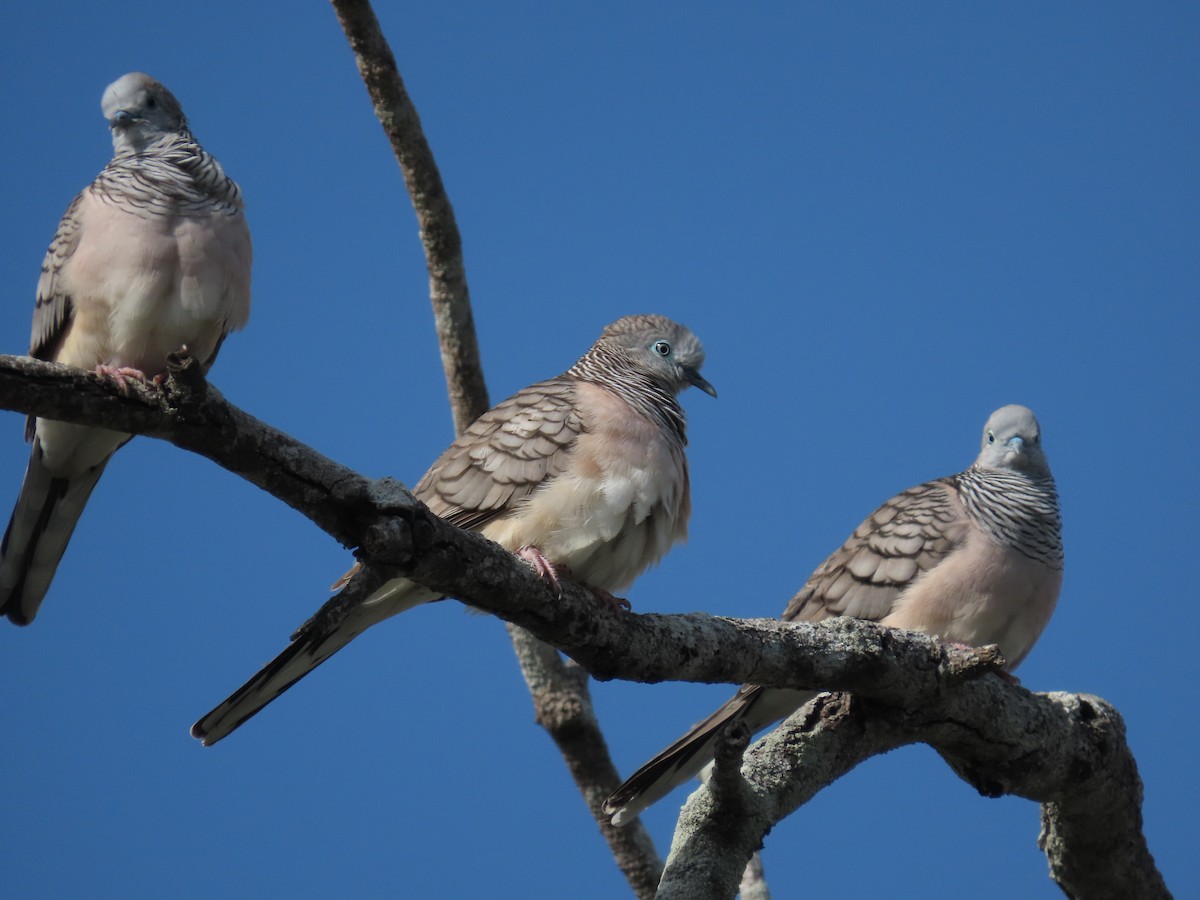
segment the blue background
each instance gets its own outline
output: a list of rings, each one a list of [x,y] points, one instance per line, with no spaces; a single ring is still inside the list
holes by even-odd
[[[719,400],[688,392],[694,510],[691,538],[628,592],[636,610],[775,616],[813,568],[882,500],[907,486],[966,467],[991,410],[1013,401],[1037,410],[1064,504],[1067,574],[1058,612],[1019,675],[1030,689],[1095,692],[1122,710],[1145,783],[1145,834],[1177,897],[1200,895],[1195,849],[1197,391],[1200,9],[1194,4],[583,4],[381,3],[379,13],[457,209],[492,400],[564,369],[619,315],[653,310],[686,321],[705,341]],[[4,897],[422,896],[619,897],[628,892],[549,739],[538,728],[500,622],[442,602],[378,627],[223,744],[203,750],[186,728],[281,648],[349,563],[349,554],[292,511],[202,459],[142,438],[120,452],[97,490],[35,625],[0,629],[0,708],[7,772],[0,807]],[[0,37],[2,351],[25,352],[38,267],[61,212],[111,155],[98,101],[105,85],[128,70],[149,71],[179,95],[197,135],[244,187],[255,241],[254,310],[248,330],[228,340],[212,379],[231,401],[361,472],[414,482],[452,436],[415,223],[397,168],[329,6],[207,2],[13,6]],[[1058,897],[1036,845],[1038,808],[1024,799],[983,800],[920,746],[865,764],[767,837],[765,871],[777,896]],[[602,684],[595,699],[618,766],[628,772],[728,695],[728,687]],[[15,498],[26,456],[20,415],[0,415],[0,506]],[[681,793],[647,817],[664,855]]]

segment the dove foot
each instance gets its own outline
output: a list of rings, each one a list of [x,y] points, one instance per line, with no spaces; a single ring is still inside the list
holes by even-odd
[[[577,582],[587,589],[596,599],[616,609],[631,610],[631,605],[627,599],[617,597],[606,590],[578,581],[568,567],[552,562],[536,546],[524,546],[517,551],[516,555],[530,563],[537,574],[551,584],[560,597],[562,592],[560,577],[565,577]]]
[[[530,563],[537,575],[545,580],[553,587],[557,594],[561,596],[562,590],[555,564],[550,560],[536,547],[526,545],[515,552],[518,557]]]
[[[610,606],[615,610],[628,611],[632,610],[631,604],[627,599],[615,596],[607,590],[589,585],[585,585],[597,600]]]
[[[103,378],[107,378],[115,382],[123,395],[128,396],[129,392],[128,380],[132,379],[143,382],[147,380],[145,373],[140,370],[129,367],[116,367],[105,365],[98,365],[94,370],[96,375]]]

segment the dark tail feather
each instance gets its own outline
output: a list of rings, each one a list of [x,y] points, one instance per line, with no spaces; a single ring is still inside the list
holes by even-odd
[[[230,734],[353,639],[359,632],[340,634],[336,632],[322,635],[313,630],[306,631],[302,628],[288,647],[224,701],[197,721],[191,728],[191,735],[208,747]]]
[[[107,463],[107,459],[91,469],[68,478],[54,478],[42,461],[41,446],[35,441],[21,490],[0,547],[0,613],[19,625],[27,625],[34,619],[49,588],[57,568],[85,506]]]
[[[651,805],[664,797],[677,786],[698,775],[713,759],[716,742],[722,729],[727,723],[740,719],[754,732],[791,713],[813,696],[812,692],[770,688],[744,684],[729,701],[641,767],[606,800],[604,810],[615,826],[626,825]]]
[[[436,599],[437,595],[411,582],[396,578],[364,599],[350,587],[329,601],[293,635],[290,645],[229,697],[192,726],[190,733],[208,747],[230,734],[306,675],[372,625],[421,603]]]

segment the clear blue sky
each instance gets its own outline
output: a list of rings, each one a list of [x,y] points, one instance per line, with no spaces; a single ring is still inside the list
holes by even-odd
[[[1196,714],[1197,303],[1200,271],[1199,9],[1193,4],[738,4],[389,3],[380,13],[457,210],[492,399],[566,368],[618,315],[654,310],[687,322],[705,341],[719,400],[688,393],[694,511],[691,539],[628,592],[636,610],[775,616],[811,571],[877,503],[903,488],[965,467],[991,409],[1015,401],[1038,411],[1064,505],[1067,575],[1057,615],[1019,674],[1030,689],[1095,692],[1122,710],[1146,786],[1146,834],[1177,897],[1200,895],[1194,839]],[[4,897],[422,896],[619,897],[627,891],[550,741],[538,728],[500,623],[443,602],[377,627],[223,744],[204,750],[187,727],[279,650],[351,557],[297,514],[203,460],[146,439],[121,450],[98,488],[35,625],[0,629],[0,680],[8,777],[0,810]],[[244,187],[256,250],[252,322],[227,342],[212,379],[233,402],[362,472],[414,482],[451,437],[414,214],[330,7],[214,3],[22,4],[9,10],[0,40],[3,109],[0,350],[25,352],[39,263],[63,209],[111,155],[98,101],[106,84],[128,70],[146,70],[176,91],[199,137]],[[866,764],[767,837],[765,868],[778,897],[1058,897],[1036,845],[1038,810],[1030,801],[981,799],[922,747]],[[726,696],[728,687],[603,685],[595,697],[618,766],[628,772]],[[0,505],[6,515],[26,464],[20,416],[0,414]],[[648,825],[665,854],[676,801],[651,812]]]

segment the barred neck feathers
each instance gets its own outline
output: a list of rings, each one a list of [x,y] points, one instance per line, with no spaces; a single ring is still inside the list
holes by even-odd
[[[205,151],[185,128],[180,132],[164,134],[139,151],[126,148],[118,152],[93,183],[92,189],[101,200],[155,214],[195,215],[236,214],[242,210],[243,204],[240,189],[234,181],[228,178],[217,160]]]
[[[953,478],[964,506],[974,522],[1000,544],[1013,548],[1025,556],[1057,570],[1063,567],[1064,555],[1061,532],[1061,519],[1056,487],[1050,475],[1034,477],[1016,471],[974,465]]]
[[[649,373],[640,370],[624,348],[600,340],[567,371],[566,375],[602,386],[614,392],[669,433],[674,434],[681,446],[686,444],[686,416],[674,393]]]

